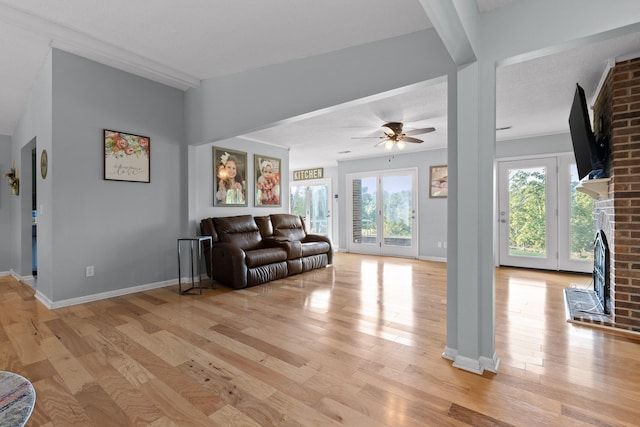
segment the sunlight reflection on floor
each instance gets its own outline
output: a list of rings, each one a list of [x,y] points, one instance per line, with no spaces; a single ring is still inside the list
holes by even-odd
[[[410,326],[414,326],[414,303],[412,283],[413,277],[413,266],[409,263],[403,263],[390,258],[381,258],[377,259],[366,259],[361,262],[361,281],[360,304],[358,308],[359,313],[370,317],[380,325],[391,322],[401,323]],[[372,322],[368,321],[366,325],[370,328]]]

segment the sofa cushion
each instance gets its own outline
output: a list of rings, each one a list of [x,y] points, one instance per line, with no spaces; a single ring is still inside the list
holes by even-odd
[[[221,217],[212,218],[220,241],[225,243],[229,243],[239,247],[244,250],[253,250],[261,247],[262,239],[260,232],[254,218],[250,215],[241,215],[243,216]]]
[[[281,237],[285,237],[291,240],[302,240],[307,236],[301,219],[298,215],[288,214],[271,214],[271,222],[273,226],[273,230],[274,236]]]
[[[271,221],[270,216],[258,216],[254,217],[254,218],[259,229],[262,237],[264,238],[273,236],[273,229]]]
[[[259,249],[247,251],[245,253],[246,259],[246,263],[249,268],[271,264],[279,262],[286,261],[287,257],[287,253],[284,249],[280,248],[268,248],[264,249]]]
[[[308,242],[302,244],[302,256],[305,257],[320,254],[324,254],[330,251],[330,245],[326,242]]]

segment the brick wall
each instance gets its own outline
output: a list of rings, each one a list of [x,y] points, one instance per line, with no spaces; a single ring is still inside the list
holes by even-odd
[[[610,230],[606,232],[611,252],[611,296],[615,327],[636,331],[640,331],[640,58],[618,63],[610,72],[594,105],[594,132],[609,136],[610,146],[609,172],[611,179],[609,186],[609,199],[596,202],[596,218],[605,216]]]

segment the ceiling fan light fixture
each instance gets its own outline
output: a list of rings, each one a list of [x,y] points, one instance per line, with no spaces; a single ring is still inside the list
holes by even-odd
[[[394,146],[399,150],[403,150],[407,145],[407,143],[422,143],[423,139],[414,138],[412,135],[424,134],[436,131],[434,127],[415,129],[403,132],[403,122],[389,122],[382,125],[381,128],[384,133],[384,136],[351,137],[357,139],[374,138],[380,140],[373,147],[382,147],[389,152],[393,150]]]

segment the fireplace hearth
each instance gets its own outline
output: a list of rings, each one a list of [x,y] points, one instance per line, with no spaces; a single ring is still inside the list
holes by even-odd
[[[606,236],[604,230],[599,230],[596,234],[594,242],[594,265],[592,277],[593,289],[576,286],[573,286],[564,290],[565,301],[568,321],[572,322],[596,324],[609,327],[614,326],[613,320],[611,316],[610,285],[610,254]]]

